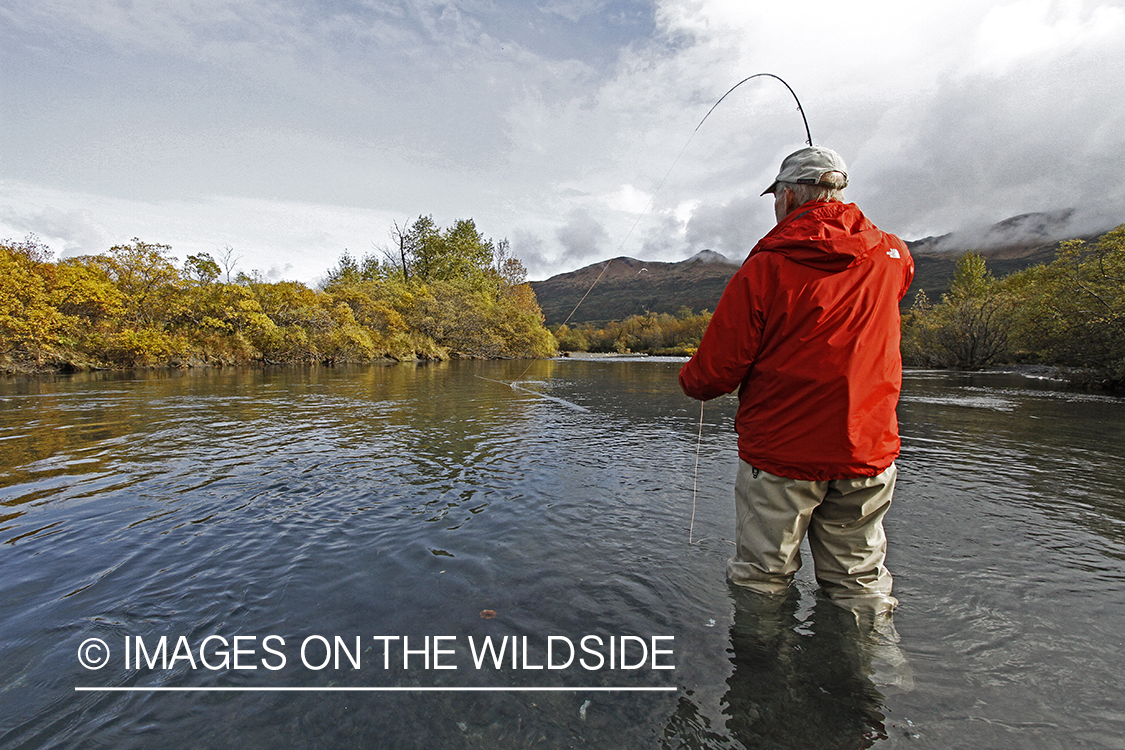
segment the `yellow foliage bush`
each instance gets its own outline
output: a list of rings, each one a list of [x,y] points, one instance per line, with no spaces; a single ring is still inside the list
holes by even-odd
[[[380,357],[404,360],[461,357],[537,357],[555,354],[556,346],[529,285],[522,283],[522,265],[509,255],[506,242],[494,245],[479,234],[471,221],[462,221],[443,233],[434,226],[416,250],[430,260],[429,273],[406,279],[401,271],[368,258],[361,265],[344,257],[324,289],[312,289],[298,282],[267,282],[258,274],[240,274],[236,283],[222,283],[218,264],[206,252],[191,256],[179,270],[167,246],[134,239],[103,254],[51,262],[49,250],[32,237],[20,243],[0,243],[0,352],[8,361],[31,360],[39,364],[90,363],[121,367],[215,363],[367,362]],[[455,263],[441,253],[455,253]]]

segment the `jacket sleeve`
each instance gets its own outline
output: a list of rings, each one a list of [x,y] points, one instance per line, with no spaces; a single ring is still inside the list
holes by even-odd
[[[683,392],[690,397],[705,401],[734,391],[739,387],[751,368],[758,351],[764,323],[764,311],[761,283],[754,281],[754,270],[761,266],[760,256],[754,256],[745,263],[727,285],[704,334],[698,352],[680,369],[679,380]]]
[[[912,283],[914,277],[915,269],[914,261],[905,243],[900,239],[896,237],[895,238],[904,262],[903,283],[898,295],[898,299],[901,303]]]
[[[904,281],[901,292],[899,296],[900,301],[904,298],[914,278],[915,268],[912,256],[908,254],[907,257],[907,267],[904,276]]]

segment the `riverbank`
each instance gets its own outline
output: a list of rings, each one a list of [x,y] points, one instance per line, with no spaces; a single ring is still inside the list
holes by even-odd
[[[557,347],[518,261],[472,232],[472,225],[459,225],[478,252],[469,266],[443,267],[419,266],[409,272],[365,259],[362,266],[346,254],[316,289],[297,282],[272,282],[253,272],[222,281],[218,264],[208,255],[190,256],[182,268],[173,263],[168,246],[135,240],[101,255],[52,260],[52,252],[32,236],[22,242],[0,241],[0,371],[12,374],[67,372],[110,369],[209,367],[310,363],[324,364],[476,358],[533,358],[554,355]]]
[[[1125,394],[1125,388],[1120,382],[1107,379],[1101,371],[1088,368],[1069,367],[1060,365],[1028,364],[1006,364],[994,366],[981,371],[1002,374],[1013,374],[1032,379],[1054,381],[1079,390],[1090,391],[1098,391],[1114,394]]]
[[[8,354],[0,355],[0,375],[10,377],[45,377],[86,372],[110,372],[200,370],[217,370],[227,368],[265,368],[291,366],[382,365],[393,365],[404,363],[438,362],[453,359],[517,359],[513,357],[491,357],[451,356],[447,353],[437,352],[431,355],[407,357],[378,356],[360,359],[338,358],[328,361],[313,358],[284,361],[229,357],[204,357],[200,356],[176,357],[156,362],[122,364],[93,359],[76,354],[68,356],[51,356],[38,361],[32,358],[14,358]]]

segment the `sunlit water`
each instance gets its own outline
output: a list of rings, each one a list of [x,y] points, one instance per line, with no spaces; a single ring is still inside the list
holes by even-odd
[[[438,365],[105,375],[0,384],[0,746],[151,748],[539,747],[954,748],[1125,748],[1125,402],[1012,376],[908,372],[900,415],[904,440],[899,489],[887,525],[900,608],[895,620],[915,688],[882,684],[860,639],[802,570],[796,593],[778,603],[731,590],[722,577],[733,522],[734,398],[713,401],[704,412],[694,524],[692,518],[699,406],[679,394],[674,361],[559,361],[451,363]],[[634,669],[601,667],[542,670],[548,636],[587,637],[639,637],[673,652]],[[183,655],[165,668],[124,663],[125,638],[154,647],[161,635],[197,648],[208,636],[242,637],[241,668],[210,668]],[[470,645],[486,636],[527,638],[528,654],[476,669]],[[310,635],[361,643],[360,669],[347,660],[318,669],[325,653],[314,639],[303,664],[299,647]],[[301,692],[86,692],[75,687],[297,687]],[[329,692],[327,687],[569,688],[559,692]],[[111,649],[105,668],[83,669],[79,645],[98,637]],[[422,639],[445,636],[437,662],[457,669],[425,668]],[[594,692],[593,687],[667,687],[669,692]],[[416,653],[403,668],[400,642],[372,636],[405,636]],[[286,663],[262,650],[267,635]]]

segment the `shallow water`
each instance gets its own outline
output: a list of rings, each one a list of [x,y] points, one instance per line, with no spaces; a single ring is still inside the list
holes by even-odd
[[[732,549],[733,397],[711,402],[705,409],[692,545],[690,533],[699,406],[678,393],[675,361],[457,362],[434,365],[81,376],[0,383],[0,747],[649,747],[860,748],[1125,748],[1125,400],[1070,393],[1049,382],[1010,376],[908,372],[901,409],[900,487],[886,525],[900,606],[895,620],[914,689],[879,684],[878,656],[817,590],[806,568],[793,595],[778,602],[730,591],[722,564]],[[208,668],[197,649],[209,636],[240,637],[240,668]],[[527,654],[474,668],[474,648],[486,637],[527,639]],[[561,669],[544,667],[548,636],[563,637],[601,653]],[[168,636],[168,658],[181,638],[192,655],[126,668],[123,646],[140,638],[149,653]],[[639,663],[639,642],[668,651],[634,669],[609,668],[608,640],[626,637],[627,664]],[[111,653],[105,668],[86,670],[79,662],[79,647],[90,638],[102,638]],[[250,687],[244,692],[88,692],[74,688]],[[356,692],[323,689],[394,688],[499,688],[488,692]],[[345,648],[339,666],[318,664],[326,656],[320,636]],[[203,654],[221,663],[221,641],[211,640]],[[591,688],[671,688],[666,692],[593,691]]]

